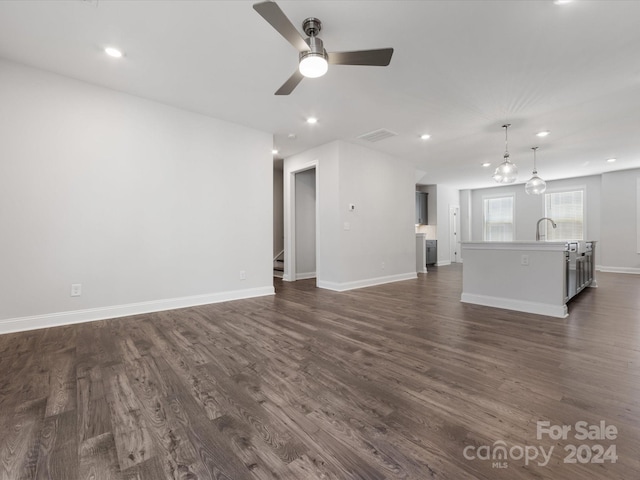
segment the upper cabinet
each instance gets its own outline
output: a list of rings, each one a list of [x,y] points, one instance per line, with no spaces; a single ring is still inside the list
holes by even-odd
[[[416,198],[415,219],[415,225],[428,225],[428,217],[427,213],[428,207],[428,193],[422,192],[417,191],[415,194]]]

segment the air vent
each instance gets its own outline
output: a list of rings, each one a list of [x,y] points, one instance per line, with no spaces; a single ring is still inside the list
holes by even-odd
[[[397,135],[398,134],[385,129],[377,129],[379,130],[372,131],[361,135],[356,138],[374,143]]]

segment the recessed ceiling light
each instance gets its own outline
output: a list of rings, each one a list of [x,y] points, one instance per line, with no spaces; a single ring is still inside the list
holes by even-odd
[[[574,0],[554,0],[554,4],[558,5],[562,5],[567,4],[572,2]]]
[[[550,131],[546,130],[548,131],[541,131],[536,134],[536,136],[541,137],[545,137],[549,135],[550,133]]]
[[[487,167],[491,166],[491,163],[487,162],[483,162],[485,163],[482,163],[482,166],[486,168]]]
[[[423,134],[419,137],[423,140],[427,140],[431,138],[431,135],[427,134]]]
[[[123,54],[120,50],[113,47],[106,47],[104,50],[106,54],[112,57],[116,58],[120,58],[124,55]]]
[[[307,118],[306,122],[310,124],[316,124],[318,121],[318,119],[314,117],[311,117]]]
[[[297,138],[297,135],[294,133],[289,133],[288,136],[288,138],[293,140]]]
[[[273,155],[276,155],[280,152],[276,149],[273,149],[272,152]]]
[[[614,158],[610,158],[606,160],[608,161],[606,162],[612,163],[616,161],[618,159]]]

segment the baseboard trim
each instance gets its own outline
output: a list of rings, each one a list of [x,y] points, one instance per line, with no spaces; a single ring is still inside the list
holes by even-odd
[[[317,287],[340,292],[382,284],[408,280],[417,278],[417,274],[415,271],[410,273],[401,274],[372,278],[363,280],[341,283],[325,281],[318,281]]]
[[[558,318],[566,318],[568,315],[568,310],[566,305],[557,305],[511,299],[499,297],[488,296],[475,294],[463,293],[460,300],[464,303],[468,303],[523,312],[555,317]]]
[[[228,301],[271,295],[276,294],[273,286],[255,288],[177,298],[105,307],[14,318],[0,320],[0,334],[19,332],[94,321],[162,311],[223,302]]]
[[[316,272],[311,272],[307,273],[297,273],[296,276],[296,280],[302,280],[307,279],[316,278]]]
[[[640,274],[640,268],[632,267],[622,267],[600,266],[597,265],[595,270],[607,273],[613,273],[636,274]]]
[[[442,266],[446,266],[451,265],[451,261],[444,261],[440,262],[437,262],[436,265],[438,267]]]

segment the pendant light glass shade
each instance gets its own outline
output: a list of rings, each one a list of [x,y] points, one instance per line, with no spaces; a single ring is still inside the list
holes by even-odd
[[[532,178],[526,183],[525,188],[526,193],[530,195],[540,195],[545,192],[546,188],[546,183],[543,179],[539,177],[537,173],[536,162],[536,152],[539,147],[531,147],[534,152],[534,166],[532,174]]]
[[[499,165],[496,169],[494,173],[492,178],[498,183],[503,184],[508,184],[512,183],[516,180],[518,171],[516,165],[509,161],[508,145],[507,136],[507,130],[510,124],[506,124],[502,126],[505,128],[505,145],[504,162]]]

